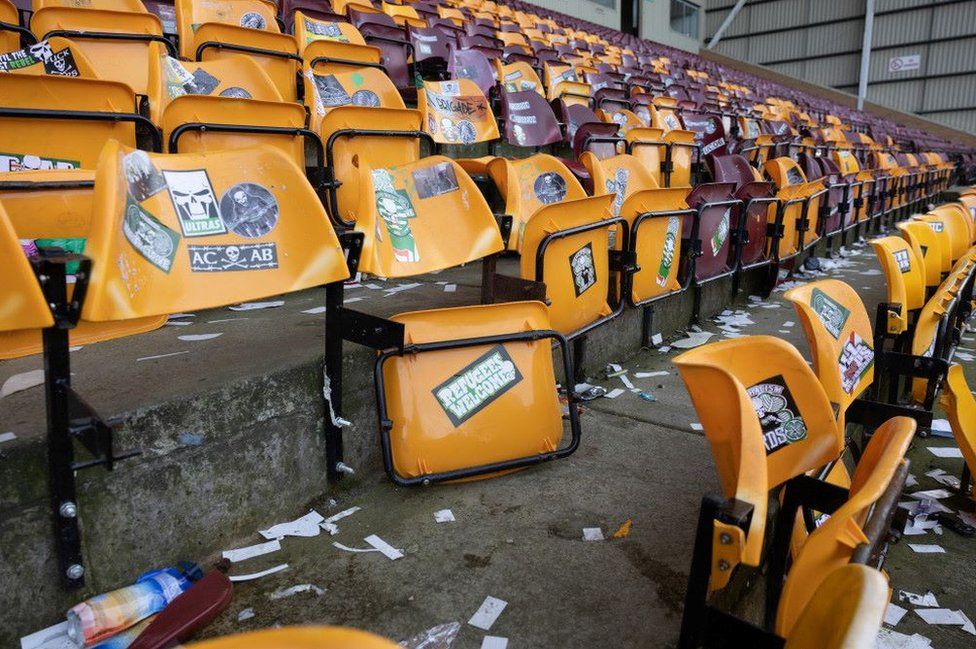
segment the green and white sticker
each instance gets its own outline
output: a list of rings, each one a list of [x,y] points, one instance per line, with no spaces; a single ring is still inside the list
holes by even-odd
[[[874,359],[873,349],[853,330],[841,351],[838,361],[842,382],[842,388],[847,394],[851,394],[864,376],[873,365]]]
[[[812,292],[811,297],[811,306],[820,319],[827,331],[836,339],[838,339],[850,315],[850,311],[825,293],[819,289],[814,288]]]
[[[417,216],[408,192],[402,189],[395,189],[392,175],[387,169],[378,169],[371,172],[375,193],[375,202],[376,208],[387,229],[395,258],[400,262],[413,263],[421,261],[409,220]],[[377,226],[377,235],[381,232]]]
[[[679,225],[679,218],[669,216],[661,260],[656,280],[658,285],[662,287],[666,286],[672,269],[676,247]]]
[[[459,426],[521,381],[523,377],[503,345],[499,344],[456,373],[433,390],[434,395],[454,426]]]
[[[125,237],[137,252],[149,262],[164,272],[169,273],[180,239],[180,235],[165,226],[130,197],[127,197],[127,202],[122,229]]]
[[[731,208],[727,208],[723,215],[711,237],[710,242],[713,256],[717,256],[722,247],[728,238],[730,227],[730,222]]]
[[[0,172],[11,172],[33,170],[48,170],[75,169],[80,167],[80,161],[54,158],[29,154],[0,152]]]
[[[807,429],[794,399],[782,376],[777,376],[749,388],[748,392],[761,426],[765,450],[767,455],[771,454],[794,443],[801,441],[807,437]]]

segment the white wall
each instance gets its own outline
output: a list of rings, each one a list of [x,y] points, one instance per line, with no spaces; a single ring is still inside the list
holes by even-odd
[[[619,0],[615,4],[614,9],[586,0],[526,0],[533,4],[574,17],[617,29],[620,27]]]

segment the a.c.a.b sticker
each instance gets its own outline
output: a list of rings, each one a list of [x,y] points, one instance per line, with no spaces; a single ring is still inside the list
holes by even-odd
[[[523,377],[503,345],[499,344],[494,347],[436,387],[431,391],[454,426],[459,426],[521,381]]]
[[[807,437],[807,429],[794,399],[782,376],[775,376],[751,387],[747,390],[761,426],[765,451],[769,455],[794,443],[801,441]]]
[[[261,270],[274,269],[278,267],[278,257],[275,243],[255,243],[251,244],[225,245],[187,245],[191,271],[196,272],[220,272]]]

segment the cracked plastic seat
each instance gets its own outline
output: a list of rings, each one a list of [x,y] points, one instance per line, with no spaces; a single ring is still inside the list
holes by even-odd
[[[591,153],[586,152],[581,159],[593,179],[594,195],[614,195],[610,214],[624,218],[628,226],[627,245],[635,252],[638,269],[631,274],[628,281],[628,302],[634,306],[642,305],[681,291],[684,287],[679,273],[683,247],[682,229],[683,221],[691,218],[686,201],[687,189],[660,189],[652,176],[637,159],[629,155],[620,155],[601,160]],[[620,249],[624,238],[622,233],[615,233],[615,248]]]
[[[446,479],[490,477],[546,459],[558,458],[572,453],[578,443],[578,420],[574,420],[577,431],[568,442],[563,442],[564,428],[553,366],[552,339],[567,345],[552,328],[547,307],[539,302],[512,302],[499,304],[417,311],[392,317],[404,325],[404,352],[383,352],[377,365],[377,390],[384,397],[380,412],[388,422],[383,431],[384,455],[388,473],[398,484],[417,484]]]
[[[246,149],[172,155],[148,154],[111,142],[103,150],[96,173],[92,223],[85,253],[93,259],[93,270],[81,318],[97,322],[129,319],[208,308],[300,290],[348,278],[349,274],[342,249],[315,192],[299,167],[276,149],[266,146]]]
[[[936,238],[939,242],[938,250],[941,252],[941,257],[940,272],[943,278],[951,271],[953,263],[953,240],[952,233],[946,226],[945,219],[942,215],[930,213],[915,216],[913,220],[927,224],[935,234]]]
[[[388,168],[372,167],[364,160],[357,161],[360,191],[355,223],[356,231],[364,233],[364,240],[359,269],[363,272],[390,278],[407,277],[443,269],[478,260],[502,250],[503,246],[500,233],[491,211],[474,182],[456,162],[443,156],[430,156],[419,160]]]
[[[0,211],[5,211],[17,240],[31,241],[38,247],[61,248],[67,252],[83,254],[91,225],[94,172],[89,170],[69,170],[65,171],[27,171],[18,174],[15,186],[0,179]],[[70,345],[86,345],[101,341],[145,332],[161,327],[167,319],[166,314],[139,319],[97,323],[81,320],[69,333]],[[0,333],[0,359],[8,359],[42,352],[41,331],[35,327],[26,327]],[[75,284],[68,284],[68,300],[73,295]],[[70,263],[67,268],[69,273],[77,271]]]
[[[942,394],[941,403],[947,414],[954,437],[962,453],[965,465],[970,475],[976,475],[976,401],[965,378],[963,367],[958,364],[952,364],[949,369],[945,383],[945,389]],[[972,499],[976,500],[976,495],[970,495]]]
[[[0,156],[0,172],[42,169],[94,168],[105,141],[116,139],[129,146],[136,146],[136,122],[151,127],[149,120],[137,114],[135,94],[129,86],[118,82],[47,75],[4,75],[0,79],[3,107],[31,111],[25,114],[0,117],[0,138],[4,151]],[[98,113],[103,119],[93,120],[72,115],[77,112]],[[56,116],[52,111],[65,111]]]
[[[687,388],[710,445],[725,496],[748,503],[754,508],[747,532],[734,525],[723,525],[722,529],[732,536],[733,542],[720,552],[730,567],[720,571],[713,568],[710,589],[723,588],[736,564],[759,566],[764,541],[768,491],[792,478],[822,467],[840,456],[843,446],[843,436],[838,430],[829,401],[816,376],[793,346],[782,340],[767,336],[750,336],[706,345],[680,355],[674,361]],[[757,358],[765,359],[763,363],[751,362]]]
[[[198,63],[182,62],[169,56],[160,48],[152,61],[149,91],[151,114],[161,127],[168,152],[201,152],[252,146],[263,143],[275,146],[304,169],[305,163],[304,138],[294,133],[304,128],[306,116],[303,105],[283,102],[273,82],[250,57],[236,56]],[[283,133],[258,132],[263,129],[283,129]],[[234,132],[221,132],[220,126],[232,127]]]
[[[128,84],[136,94],[146,94],[148,67],[151,43],[169,44],[163,35],[163,24],[157,16],[149,12],[139,0],[102,1],[81,5],[61,0],[35,0],[30,23],[31,30],[41,40],[54,36],[68,37],[98,72],[99,78]]]
[[[518,92],[528,90],[532,90],[543,96],[545,95],[545,89],[535,70],[527,63],[523,61],[518,61],[506,64],[496,59],[495,62],[497,79],[504,89],[509,92]]]
[[[301,61],[294,36],[280,33],[275,3],[265,0],[176,0],[176,17],[179,36],[181,57],[187,60],[207,61],[242,54],[253,58],[272,80],[285,101],[296,101],[298,97],[296,80]]]
[[[934,208],[925,215],[940,219],[946,232],[950,248],[950,257],[952,264],[963,257],[973,244],[972,229],[972,222],[966,210],[959,203],[945,203]]]
[[[349,628],[321,626],[323,627],[295,627],[263,630],[215,638],[188,645],[188,649],[280,649],[284,647],[295,649],[397,649],[398,644],[367,632]]]
[[[734,270],[736,263],[736,237],[732,234],[739,217],[741,206],[733,197],[735,186],[731,183],[700,183],[692,188],[686,199],[689,206],[698,212],[696,221],[686,220],[684,224],[683,235],[686,239],[697,240],[696,258],[694,262],[696,284],[702,284],[727,276]]]

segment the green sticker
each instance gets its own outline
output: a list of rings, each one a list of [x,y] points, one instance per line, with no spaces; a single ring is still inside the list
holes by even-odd
[[[811,299],[811,306],[818,316],[826,329],[835,339],[838,339],[850,315],[850,311],[838,302],[834,300],[821,290],[816,288],[812,290]]]
[[[86,242],[86,238],[47,238],[43,239],[35,239],[35,245],[41,247],[59,248],[69,253],[82,254],[84,250]],[[65,267],[66,274],[74,274],[78,272],[79,262],[69,262]]]
[[[371,172],[375,190],[375,203],[377,210],[385,225],[389,235],[395,258],[401,262],[419,262],[419,254],[409,220],[417,216],[409,195],[406,190],[394,188],[392,175],[386,169],[379,169]]]
[[[168,273],[172,265],[180,238],[179,234],[165,226],[130,197],[127,196],[127,201],[123,223],[123,232],[126,238],[139,254],[156,267]]]
[[[731,208],[728,208],[724,213],[711,238],[710,242],[713,256],[717,256],[720,250],[725,243],[728,237],[730,229],[730,218]]]
[[[11,172],[33,170],[48,170],[75,169],[80,167],[80,161],[54,158],[27,154],[0,152],[0,172]]]
[[[801,441],[807,437],[807,430],[794,398],[782,376],[777,376],[750,387],[747,391],[760,422],[766,454],[771,454],[794,443]]]
[[[679,226],[679,219],[676,217],[669,217],[661,260],[656,280],[659,286],[665,287],[670,276],[671,269],[673,265]]]

